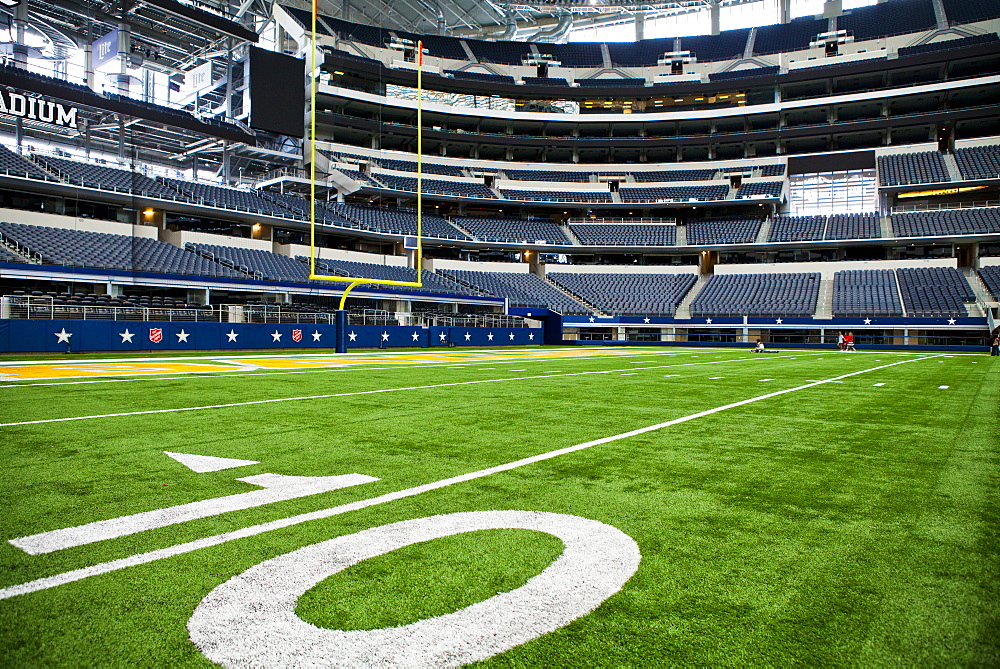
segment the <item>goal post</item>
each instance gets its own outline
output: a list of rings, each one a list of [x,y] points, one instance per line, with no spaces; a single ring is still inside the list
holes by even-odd
[[[422,41],[417,41],[417,155],[416,198],[417,202],[416,219],[416,264],[416,281],[409,281],[333,275],[317,272],[316,219],[316,171],[317,111],[316,104],[318,80],[316,58],[318,49],[317,32],[318,0],[313,0],[312,6],[310,82],[310,200],[309,217],[310,231],[309,278],[315,280],[339,282],[348,284],[341,298],[339,311],[343,313],[348,295],[356,286],[367,284],[391,286],[422,287],[422,94],[422,77],[423,55]],[[338,314],[338,326],[341,320]]]

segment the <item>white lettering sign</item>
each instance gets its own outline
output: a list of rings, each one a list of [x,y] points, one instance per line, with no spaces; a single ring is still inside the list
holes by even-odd
[[[62,104],[16,92],[11,92],[0,90],[0,113],[67,127],[76,127],[78,109],[74,107],[67,107]]]

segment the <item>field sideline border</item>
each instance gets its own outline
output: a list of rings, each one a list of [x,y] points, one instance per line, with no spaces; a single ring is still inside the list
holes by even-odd
[[[894,362],[749,398],[653,425],[547,452],[499,465],[386,494],[325,509],[301,514],[156,550],[82,568],[0,589],[0,600],[52,588],[101,574],[113,572],[210,547],[315,520],[323,519],[417,495],[456,484],[511,470],[585,449],[654,431],[767,399],[839,381],[855,376],[895,366],[943,357],[939,354]]]

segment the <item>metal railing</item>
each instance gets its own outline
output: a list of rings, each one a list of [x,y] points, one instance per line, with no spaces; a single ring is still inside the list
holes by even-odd
[[[118,306],[67,304],[56,304],[53,297],[25,296],[4,296],[4,300],[9,302],[9,318],[15,319],[64,320],[146,321],[197,322],[228,322],[228,313],[224,310],[217,310],[210,307],[199,309],[187,309],[135,306]]]
[[[893,208],[892,213],[896,213],[918,211],[932,211],[962,209],[971,209],[991,207],[1000,207],[1000,200],[980,200],[980,201],[949,203],[918,203],[898,205]]]

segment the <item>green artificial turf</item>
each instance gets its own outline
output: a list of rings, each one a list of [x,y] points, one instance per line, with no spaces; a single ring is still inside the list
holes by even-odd
[[[850,376],[440,489],[0,600],[0,662],[5,666],[209,666],[188,637],[187,620],[209,591],[258,563],[311,544],[394,522],[456,512],[522,509],[580,516],[613,526],[636,541],[643,559],[631,579],[593,613],[483,662],[499,666],[791,665],[932,666],[997,665],[1000,655],[1000,360],[989,356],[792,351],[756,356],[737,349],[630,349],[628,355],[340,368],[292,374],[194,375],[91,384],[2,383],[0,423],[296,398],[289,402],[0,427],[0,526],[3,540],[258,489],[235,479],[267,472],[301,477],[362,473],[379,481],[34,556],[0,542],[0,588],[275,520],[370,498],[687,416],[750,398],[903,361],[910,362]],[[416,544],[358,563],[322,582],[299,599],[295,613],[316,626],[347,630],[383,629],[449,613],[522,585],[558,557],[562,543],[548,534],[514,529],[473,532]],[[163,451],[255,460],[257,465],[198,474],[164,455]],[[391,392],[307,399],[376,390]]]

